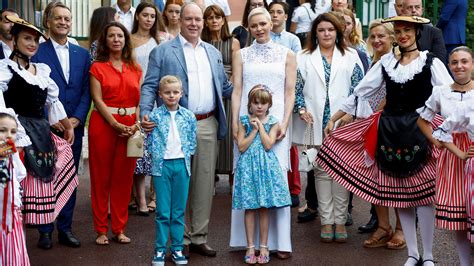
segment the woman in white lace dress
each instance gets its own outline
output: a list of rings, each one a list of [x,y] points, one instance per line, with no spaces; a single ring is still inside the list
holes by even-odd
[[[285,174],[289,169],[289,159],[290,137],[286,135],[295,99],[296,62],[294,54],[287,48],[272,42],[270,36],[270,31],[272,27],[271,18],[267,10],[263,8],[254,8],[248,16],[250,32],[256,41],[253,45],[236,52],[233,57],[234,90],[232,97],[232,123],[234,140],[237,135],[239,116],[247,114],[247,96],[250,89],[258,84],[264,84],[270,89],[273,99],[273,105],[269,112],[280,121],[281,129],[278,138],[278,143],[272,147]],[[268,245],[270,250],[277,250],[280,258],[288,258],[291,251],[290,227],[291,223],[290,207],[272,209],[269,213],[270,224],[269,228]],[[233,210],[232,215],[230,246],[241,247],[246,245],[243,211]],[[234,162],[238,161],[238,152],[234,152]],[[255,242],[259,244],[257,232]]]
[[[156,7],[153,3],[143,2],[138,5],[135,13],[133,26],[132,29],[131,39],[137,63],[141,66],[143,73],[142,79],[145,77],[147,69],[149,56],[150,52],[160,43],[171,39],[171,35],[166,33],[164,24],[161,15]],[[148,211],[153,212],[156,207],[156,196],[153,190],[153,184],[150,185],[150,197],[148,205],[146,201],[145,182],[145,176],[151,176],[151,169],[150,156],[146,148],[145,150],[143,158],[138,159],[134,175],[135,203],[138,215],[143,216],[148,216]]]

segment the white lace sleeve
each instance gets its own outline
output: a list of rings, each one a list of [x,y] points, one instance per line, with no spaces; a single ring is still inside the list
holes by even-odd
[[[435,57],[433,60],[431,68],[431,84],[434,86],[438,86],[442,85],[451,84],[454,82],[445,66],[442,62],[442,61]]]
[[[0,60],[0,90],[3,92],[7,90],[8,90],[8,84],[10,81],[13,75],[8,67],[7,61],[5,61],[10,59],[2,59],[4,60]],[[3,99],[3,94],[2,96],[2,101]]]
[[[440,104],[441,92],[444,87],[442,86],[438,86],[433,88],[432,94],[425,103],[426,104],[422,107],[421,107],[416,110],[420,115],[421,118],[427,121],[431,122],[434,118],[436,114],[440,112],[440,108],[441,108]]]
[[[371,68],[360,82],[355,89],[353,94],[348,97],[345,103],[341,106],[341,110],[347,113],[363,118],[370,116],[373,112],[369,101],[378,91],[384,87],[384,82],[382,72],[382,66],[381,60],[371,67]]]
[[[458,123],[455,119],[450,118],[449,116],[440,126],[433,131],[432,136],[439,141],[452,143],[453,142],[452,133],[453,129],[455,128]]]
[[[47,89],[47,97],[46,102],[48,106],[49,112],[48,116],[50,125],[51,125],[58,123],[60,119],[61,120],[68,117],[63,106],[59,99],[59,89],[55,82],[51,79],[49,85]]]

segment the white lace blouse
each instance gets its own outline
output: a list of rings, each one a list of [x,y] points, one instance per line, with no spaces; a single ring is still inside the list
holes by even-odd
[[[374,65],[370,69],[355,89],[353,94],[348,98],[341,108],[342,111],[363,118],[370,116],[373,112],[369,102],[380,90],[385,89],[384,79],[382,73],[382,66],[384,67],[391,80],[400,83],[404,83],[414,78],[415,75],[421,72],[426,62],[428,51],[421,51],[419,57],[406,65],[399,64],[394,70],[394,66],[397,64],[398,60],[393,53],[386,54]],[[442,62],[435,57],[431,66],[431,84],[434,86],[439,86],[445,84],[451,84],[453,81],[446,68]],[[354,113],[357,109],[357,114]]]
[[[8,67],[9,66],[29,84],[38,86],[43,90],[47,89],[47,95],[46,104],[49,110],[48,115],[49,124],[52,125],[67,117],[65,110],[62,104],[59,100],[59,89],[55,82],[50,77],[51,70],[46,64],[40,63],[29,63],[36,67],[36,75],[33,74],[25,69],[20,70],[17,63],[9,59],[0,60],[0,92],[0,106],[5,106],[3,95],[3,93],[9,89],[8,84],[13,76],[13,75]],[[29,137],[27,142],[22,142],[23,134],[17,134],[17,139],[16,144],[21,147],[28,146],[26,145],[29,141]],[[25,95],[26,98],[29,95]]]

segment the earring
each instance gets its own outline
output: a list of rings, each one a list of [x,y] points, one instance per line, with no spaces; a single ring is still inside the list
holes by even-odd
[[[336,40],[336,44],[339,44],[339,37],[337,37]]]

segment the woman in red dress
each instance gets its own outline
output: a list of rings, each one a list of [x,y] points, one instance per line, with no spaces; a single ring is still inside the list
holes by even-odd
[[[132,58],[132,51],[129,34],[122,24],[115,22],[111,22],[106,27],[98,42],[97,58],[91,67],[91,93],[95,107],[90,119],[89,136],[91,195],[94,225],[95,229],[98,234],[96,241],[97,245],[105,245],[109,243],[107,236],[108,228],[108,210],[110,204],[111,222],[111,228],[114,235],[113,239],[120,243],[130,243],[130,239],[124,233],[128,217],[128,205],[129,199],[126,195],[130,195],[133,181],[133,175],[136,159],[127,157],[126,153],[128,137],[134,134],[138,128],[136,124],[138,115],[139,91],[142,71]]]

